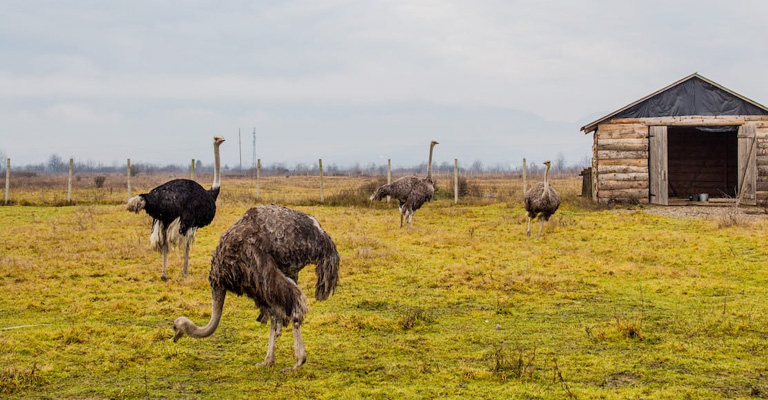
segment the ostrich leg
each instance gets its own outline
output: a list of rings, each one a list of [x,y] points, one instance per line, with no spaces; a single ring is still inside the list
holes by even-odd
[[[257,364],[257,366],[273,366],[275,359],[275,349],[276,339],[281,335],[282,331],[282,321],[278,318],[271,316],[270,321],[270,331],[269,336],[268,347],[266,355],[264,362]]]
[[[167,245],[163,245],[161,249],[162,257],[162,274],[161,279],[164,281],[168,281],[166,268],[167,266],[167,257],[168,247]]]
[[[538,237],[539,239],[541,236],[542,231],[544,222],[544,220],[540,218],[539,220],[540,224],[540,227],[537,238]]]
[[[400,211],[400,228],[403,228],[404,212],[401,206]]]
[[[527,235],[529,238],[531,235],[531,223],[532,219],[529,215],[528,217],[528,220]]]
[[[183,277],[188,277],[188,265],[189,261],[190,245],[190,241],[192,240],[185,238],[184,254],[183,271]]]
[[[305,362],[307,357],[304,344],[301,333],[300,328],[300,324],[294,321],[293,326],[293,334],[294,348],[296,359],[296,364],[291,368],[285,368],[280,371],[282,372],[289,372],[298,370]]]

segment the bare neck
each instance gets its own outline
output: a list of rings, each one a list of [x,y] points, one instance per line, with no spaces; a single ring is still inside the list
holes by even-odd
[[[429,153],[427,171],[427,179],[432,179],[432,160],[434,144],[431,144]]]
[[[195,338],[202,338],[207,337],[214,333],[218,326],[221,319],[225,295],[227,293],[223,290],[216,290],[212,289],[212,312],[211,317],[208,323],[205,327],[200,328],[190,321],[185,327],[186,333],[189,336]]]
[[[220,144],[216,143],[218,144],[214,144],[214,178],[213,183],[211,189],[214,190],[220,187],[220,157],[219,148]]]
[[[549,187],[548,176],[550,168],[550,165],[547,165],[546,167],[544,181],[544,187],[547,188]]]

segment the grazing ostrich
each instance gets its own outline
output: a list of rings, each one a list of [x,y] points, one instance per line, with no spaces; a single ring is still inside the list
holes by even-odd
[[[370,196],[370,200],[381,200],[388,196],[393,197],[399,201],[400,221],[400,226],[402,229],[404,217],[407,222],[407,226],[410,227],[413,213],[417,210],[426,202],[430,201],[435,192],[434,183],[431,176],[433,148],[439,142],[431,141],[430,146],[426,177],[422,178],[415,176],[410,176],[402,177],[391,183],[380,187]]]
[[[162,252],[162,279],[167,280],[166,268],[168,251],[171,244],[183,246],[184,250],[183,276],[188,277],[188,264],[190,247],[194,239],[197,229],[209,225],[215,216],[216,208],[216,200],[220,191],[220,162],[219,147],[225,140],[220,137],[214,137],[214,180],[210,190],[205,190],[201,185],[194,181],[186,179],[174,179],[153,189],[148,193],[141,194],[128,200],[127,209],[137,213],[143,209],[153,218],[153,226],[150,241],[152,249]]]
[[[560,198],[557,192],[549,183],[548,178],[551,162],[545,161],[546,168],[544,182],[539,182],[526,192],[524,200],[526,213],[528,220],[527,236],[530,237],[531,231],[531,221],[538,216],[538,220],[540,223],[540,227],[538,237],[541,237],[542,230],[544,221],[548,221],[550,217],[554,214],[560,205]]]
[[[334,243],[315,218],[301,212],[275,205],[266,205],[252,208],[221,236],[221,240],[212,257],[209,279],[212,293],[212,315],[207,325],[201,329],[186,317],[178,317],[174,323],[174,343],[185,334],[195,338],[209,337],[216,330],[221,318],[226,291],[250,297],[261,310],[258,321],[265,322],[265,315],[270,321],[270,331],[266,359],[258,366],[273,366],[275,359],[275,341],[281,334],[283,324],[292,323],[296,364],[281,371],[297,370],[306,360],[306,354],[300,330],[300,326],[307,312],[307,299],[298,286],[298,273],[308,264],[315,264],[317,279],[315,294],[316,300],[324,300],[334,291],[338,281],[339,254]]]

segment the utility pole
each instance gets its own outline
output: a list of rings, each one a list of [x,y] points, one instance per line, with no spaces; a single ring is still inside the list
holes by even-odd
[[[238,129],[238,133],[239,151],[239,165],[240,173],[242,173],[242,149],[241,132],[239,127]]]
[[[256,135],[255,126],[253,129],[253,143],[252,158],[253,156],[252,164],[252,168],[257,168],[256,148]]]

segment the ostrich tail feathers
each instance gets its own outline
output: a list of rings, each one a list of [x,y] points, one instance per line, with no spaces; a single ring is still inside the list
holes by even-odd
[[[321,301],[326,299],[334,292],[338,282],[339,272],[339,265],[340,261],[338,253],[334,251],[334,253],[329,257],[327,257],[317,264],[316,270],[317,280],[315,294],[315,298]]]
[[[370,197],[369,200],[374,201],[378,201],[383,199],[387,196],[390,195],[390,185],[388,184],[378,188]]]
[[[272,314],[280,318],[284,321],[288,321],[302,323],[304,318],[308,311],[307,299],[296,283],[292,280],[284,275],[278,268],[273,258],[269,255],[264,254],[259,261],[262,264],[261,269],[263,276],[262,283],[263,299],[268,305]]]
[[[137,213],[141,210],[145,208],[146,204],[146,202],[142,196],[138,195],[139,196],[135,196],[128,200],[127,206],[127,210],[133,212]]]

